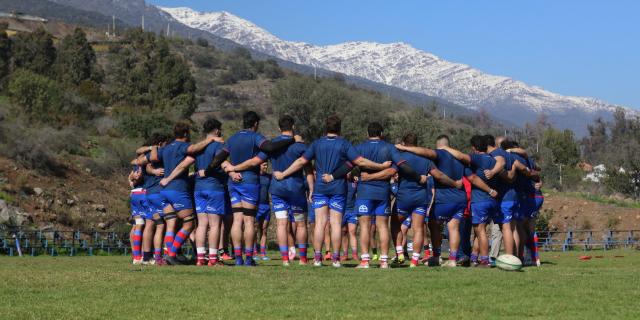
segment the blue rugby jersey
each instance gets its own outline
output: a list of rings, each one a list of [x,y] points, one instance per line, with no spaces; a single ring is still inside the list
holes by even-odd
[[[299,171],[280,181],[273,179],[269,191],[272,195],[284,197],[294,194],[305,195],[305,186],[304,188],[305,179],[303,170],[299,170]],[[273,171],[285,171],[292,163],[303,155],[307,148],[303,143],[294,143],[287,148],[274,153],[270,154],[271,164]],[[282,135],[271,140],[274,142],[280,141],[286,139],[291,139],[294,137]]]
[[[263,160],[267,160],[267,156],[264,152],[260,151],[260,146],[267,142],[264,136],[257,132],[245,129],[238,132],[231,136],[225,143],[224,150],[229,153],[230,163],[233,165],[237,165],[257,156]],[[247,170],[240,172],[242,176],[242,184],[259,184],[259,166],[256,166]],[[229,183],[236,183],[231,179],[229,179]]]
[[[325,136],[315,140],[302,156],[309,161],[315,159],[316,179],[314,187],[314,194],[323,195],[346,194],[346,179],[335,180],[329,183],[324,183],[321,178],[323,174],[331,174],[339,167],[347,161],[353,161],[360,157],[354,147],[346,140],[338,136]]]

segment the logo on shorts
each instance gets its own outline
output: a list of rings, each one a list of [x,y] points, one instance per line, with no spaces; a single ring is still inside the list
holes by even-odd
[[[274,205],[273,206],[274,210],[279,209],[281,209],[285,208],[284,204],[276,204]]]
[[[365,205],[360,205],[358,209],[360,213],[367,213],[368,211],[368,207]]]
[[[337,202],[333,202],[332,201],[331,206],[337,209],[342,209],[342,205],[341,205]]]

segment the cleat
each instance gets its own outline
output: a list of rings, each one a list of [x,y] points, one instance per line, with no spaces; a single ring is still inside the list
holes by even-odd
[[[176,265],[181,264],[175,259],[176,258],[168,255],[165,255],[164,258],[165,263],[166,261],[166,265]]]
[[[141,265],[143,264],[143,260],[141,259],[133,259],[132,264],[135,265]]]
[[[143,260],[142,265],[148,266],[152,266],[156,264],[156,261],[153,259],[151,260],[144,261]]]
[[[306,266],[307,264],[307,259],[305,258],[301,258],[299,261],[299,265],[302,266]]]
[[[491,267],[495,267],[496,265],[496,259],[494,258],[490,258],[490,263],[489,263]]]
[[[374,261],[378,261],[379,259],[379,255],[377,254],[375,254],[373,255],[371,260]]]
[[[370,267],[369,262],[365,261],[361,261],[359,265],[354,268],[359,269],[369,269]]]
[[[330,252],[326,252],[325,257],[324,255],[324,260],[326,261],[330,261],[332,258],[332,256]]]
[[[333,261],[332,264],[333,267],[338,268],[342,267],[341,263],[339,262],[341,261]]]
[[[244,262],[244,266],[252,266],[250,267],[256,266],[256,263],[254,259],[252,258],[246,258]]]
[[[340,261],[343,262],[344,262],[348,260],[348,256],[344,255],[340,257]]]
[[[196,263],[196,266],[205,266],[205,260],[203,259],[198,259]]]
[[[270,259],[268,256],[264,255],[265,256],[261,256],[261,260],[264,261],[269,261]]]
[[[440,258],[441,257],[437,257],[433,256],[429,258],[428,258],[426,262],[424,264],[427,266],[432,267],[436,267],[441,265]]]
[[[155,265],[160,266],[166,265],[166,261],[162,258],[156,258],[155,261]]]
[[[485,263],[482,262],[478,263],[476,267],[481,268],[492,268],[491,264],[489,263],[483,262]]]
[[[405,260],[405,257],[403,253],[402,255],[401,255],[397,257],[398,259],[398,263],[400,264],[404,264]]]
[[[470,265],[470,259],[467,255],[464,256],[456,261],[457,266],[465,267],[469,267]]]
[[[410,262],[409,268],[410,266],[410,268],[414,268],[418,266],[419,262],[418,260],[413,260],[413,258]]]
[[[456,261],[452,260],[448,260],[445,262],[440,266],[445,267],[451,268],[456,267],[457,267],[457,265]]]
[[[193,261],[194,260],[190,260],[183,255],[176,255],[175,259],[180,263],[178,264],[187,264],[191,261]]]
[[[226,253],[223,253],[221,257],[222,259],[222,260],[226,261],[233,260],[233,258],[225,252]]]
[[[355,261],[359,261],[360,260],[359,256],[355,253],[353,253],[351,259]]]
[[[383,269],[390,269],[389,264],[389,263],[385,261],[381,261],[383,262],[380,262],[380,268]]]
[[[236,266],[240,266],[244,265],[244,259],[243,261],[242,257],[236,257],[235,260],[235,264]]]
[[[290,265],[289,261],[285,260],[283,261],[282,262],[282,266],[285,267],[289,267]]]
[[[322,261],[318,260],[313,259],[315,260],[314,261],[313,266],[318,267],[319,267],[323,266]]]

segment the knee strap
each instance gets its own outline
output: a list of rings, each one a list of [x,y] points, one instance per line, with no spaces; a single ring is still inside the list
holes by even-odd
[[[195,220],[195,216],[192,214],[188,216],[183,219],[183,223],[190,222],[194,220]]]
[[[164,225],[165,223],[163,218],[156,218],[158,219],[153,219],[153,221],[155,224],[156,225]]]
[[[164,217],[164,218],[166,221],[171,220],[173,220],[177,218],[177,216],[175,212],[167,214]]]
[[[242,213],[246,216],[250,216],[255,217],[257,213],[257,209],[239,208],[233,208],[234,212]]]

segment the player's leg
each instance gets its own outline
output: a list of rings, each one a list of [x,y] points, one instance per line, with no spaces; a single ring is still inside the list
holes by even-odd
[[[498,224],[494,223],[493,222],[490,226],[491,234],[491,248],[490,255],[491,259],[496,260],[499,255],[501,246],[503,241],[502,240],[502,233],[501,229]]]
[[[163,212],[166,228],[163,241],[164,241],[164,253],[167,257],[173,243],[175,236],[175,230],[177,222],[177,215],[175,211],[171,205],[167,205],[163,210]]]
[[[293,226],[295,226],[295,233],[296,242],[299,253],[300,261],[299,260],[300,265],[307,265],[307,231],[306,202],[303,196],[299,205],[292,205],[292,208],[294,220]]]
[[[209,260],[208,265],[213,266],[223,265],[219,263],[218,251],[222,218],[224,216],[224,212],[218,214],[207,214],[209,228],[208,237],[209,256]]]
[[[425,223],[425,216],[417,211],[414,211],[411,217],[412,221],[412,225],[411,227],[413,235],[413,248],[414,248],[410,264],[410,267],[416,267],[420,260],[421,249],[424,243]]]
[[[376,221],[375,217],[371,217],[370,239],[370,243],[369,246],[371,249],[372,255],[371,260],[376,262],[379,258],[378,251],[378,244],[376,236],[377,227],[376,225]]]
[[[458,265],[456,264],[460,242],[459,225],[461,221],[456,218],[451,218],[446,224],[448,230],[449,238],[449,245],[450,249],[448,261],[442,266],[449,267],[455,267]]]
[[[244,213],[241,203],[236,205],[232,205],[233,215],[233,221],[231,226],[230,235],[233,248],[233,254],[235,258],[236,265],[243,265],[244,263],[242,250],[243,248],[243,242],[242,244],[243,234]]]
[[[347,226],[348,230],[349,244],[351,248],[352,259],[356,261],[358,261],[359,260],[357,243],[356,231],[357,233],[357,220],[353,219],[356,220],[352,222],[348,222]]]
[[[182,220],[182,225],[180,229],[176,234],[170,250],[169,251],[168,256],[171,258],[175,258],[186,240],[189,239],[190,234],[193,229],[194,225],[195,216],[192,208],[187,208],[189,209],[184,209],[177,212],[177,217]],[[175,261],[168,261],[169,263],[173,263]],[[191,201],[189,198],[189,202]]]
[[[281,256],[282,262],[284,266],[289,266],[288,241],[289,233],[289,205],[287,201],[275,195],[272,195],[272,202],[273,210],[276,220],[276,238]]]
[[[380,261],[380,268],[388,268],[388,260],[390,237],[389,223],[388,218],[390,213],[388,200],[385,201],[376,201],[374,208],[374,216],[376,220],[376,227],[379,238],[380,250],[381,250]]]
[[[494,202],[488,201],[484,201],[471,204],[472,216],[472,222],[474,226],[474,232],[478,242],[479,262],[478,267],[490,267],[489,252],[489,244],[486,229],[486,224],[497,208]]]
[[[331,233],[332,257],[332,265],[335,267],[340,267],[341,265],[339,260],[340,254],[340,248],[342,240],[342,220],[346,203],[345,195],[332,195],[330,198],[329,205]]]
[[[203,191],[198,191],[194,192],[195,207],[197,218],[198,223],[195,231],[196,253],[196,266],[204,266],[205,262],[206,248],[205,248],[207,232],[209,226],[208,221],[208,214],[207,210],[208,198],[209,195]]]
[[[223,261],[235,259],[232,255],[233,251],[229,249],[231,235],[231,231],[234,218],[233,217],[232,207],[229,205],[225,210],[225,215],[221,219],[220,231],[219,250],[220,257]]]
[[[162,249],[164,240],[165,232],[165,222],[160,213],[155,213],[153,216],[155,228],[153,240],[154,252],[154,256],[155,264],[159,265],[163,264],[162,255]]]
[[[244,239],[245,257],[244,266],[254,266],[255,262],[253,258],[254,254],[254,248],[256,232],[255,227],[256,216],[257,210],[257,206],[248,202],[242,201],[243,212],[243,216],[242,220],[244,229],[242,235]]]
[[[403,237],[401,230],[401,226],[406,216],[401,215],[395,212],[390,215],[389,219],[390,227],[390,235],[393,245],[395,249],[395,256],[392,260],[393,263],[397,263],[399,257],[403,251],[402,243]]]
[[[360,259],[361,263],[359,267],[368,268],[370,260],[371,260],[370,256],[369,251],[371,232],[371,217],[367,215],[363,215],[360,213],[358,220],[360,227],[360,232],[359,236],[360,244]]]
[[[342,262],[347,260],[348,254],[348,229],[346,221],[345,223],[344,215],[341,227],[341,250],[340,261]]]
[[[315,221],[313,236],[314,258],[314,266],[322,266],[322,254],[323,244],[325,244],[325,230],[327,229],[329,220],[329,200],[327,196],[323,195],[313,195],[313,205]]]

